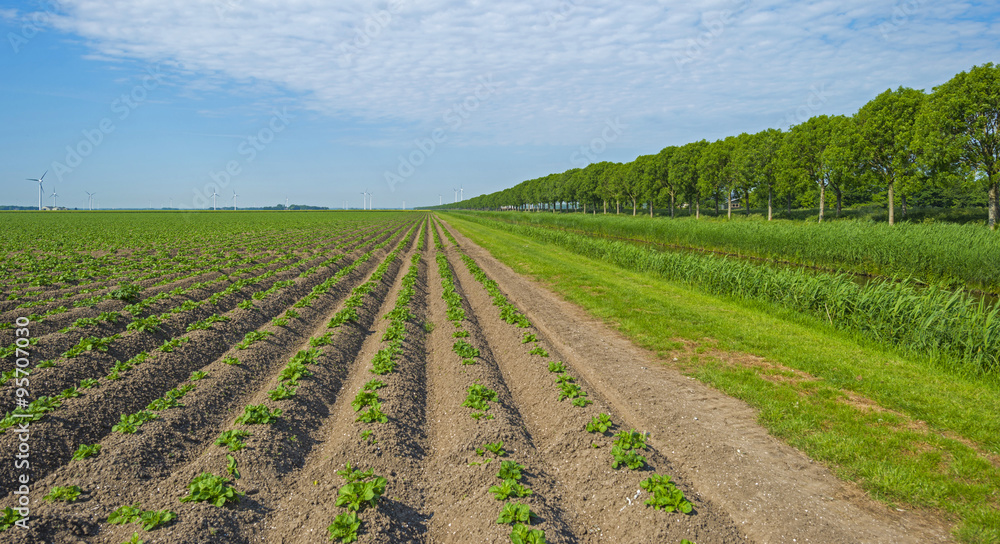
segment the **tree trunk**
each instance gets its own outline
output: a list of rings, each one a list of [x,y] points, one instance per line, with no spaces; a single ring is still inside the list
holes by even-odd
[[[836,196],[836,216],[839,218],[841,214],[842,206],[842,189],[838,186],[834,188]]]
[[[632,200],[633,202],[633,216],[636,216],[637,209],[636,200],[633,196]]]
[[[773,187],[769,185],[768,190],[768,202],[767,206],[768,210],[768,221],[772,221],[772,211],[773,191]]]
[[[620,214],[620,200],[616,200],[616,215]]]
[[[714,197],[715,201],[715,204],[716,218],[719,214],[720,208],[719,201],[719,197],[718,192],[716,192]]]
[[[675,198],[676,196],[674,191],[671,191],[670,196],[671,196],[670,211],[670,217],[673,219],[675,216]]]
[[[901,198],[902,210],[902,214],[903,218],[905,218],[907,214],[907,206],[906,195],[902,195]]]
[[[748,190],[746,193],[746,210],[745,215],[748,216],[750,215],[750,195]]]
[[[894,224],[894,185],[891,181],[888,186],[888,221],[890,226]]]
[[[727,219],[731,220],[732,210],[732,198],[731,193],[727,193]]]
[[[820,183],[820,199],[819,218],[818,222],[822,223],[824,217],[825,205],[825,190],[826,188],[824,183]]]
[[[603,214],[607,214],[607,199],[603,200]]]
[[[991,230],[995,230],[998,217],[998,183],[991,180],[988,192],[988,225]]]
[[[654,213],[653,210],[653,202],[649,200],[650,217],[653,218]]]
[[[696,219],[700,219],[700,200],[696,200],[695,204],[696,214]]]

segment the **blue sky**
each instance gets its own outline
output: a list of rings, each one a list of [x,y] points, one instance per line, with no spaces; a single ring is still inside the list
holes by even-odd
[[[1000,8],[993,2],[843,0],[810,2],[742,0],[696,2],[579,0],[479,1],[170,0],[21,2],[0,1],[0,123],[0,204],[37,205],[37,187],[25,180],[46,171],[46,205],[54,188],[61,206],[84,207],[90,190],[101,207],[206,207],[217,190],[220,204],[231,206],[235,190],[241,206],[291,203],[360,207],[364,189],[373,193],[375,207],[428,205],[453,200],[453,188],[463,187],[466,198],[597,160],[626,161],[671,145],[794,124],[816,114],[850,114],[879,92],[902,85],[928,90],[973,65],[1000,61]]]

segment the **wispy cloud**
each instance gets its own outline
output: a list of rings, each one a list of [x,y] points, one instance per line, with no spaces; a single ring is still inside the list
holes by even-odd
[[[262,92],[291,94],[305,107],[334,118],[403,125],[399,141],[407,142],[440,124],[441,116],[476,87],[476,77],[490,72],[503,88],[454,134],[454,143],[577,145],[579,136],[610,117],[620,116],[630,127],[628,139],[683,139],[695,127],[703,127],[705,135],[733,133],[761,123],[766,127],[800,105],[812,86],[826,85],[828,109],[852,111],[884,88],[901,84],[923,87],[943,81],[955,73],[995,57],[1000,32],[997,8],[983,4],[910,0],[902,17],[899,4],[861,0],[799,2],[795,1],[718,0],[696,3],[673,3],[651,0],[624,3],[605,0],[567,0],[471,2],[394,0],[390,2],[303,0],[280,2],[260,0],[132,0],[126,1],[62,0],[53,26],[83,38],[100,58],[133,59],[172,66],[195,92],[230,92],[235,87],[252,86]],[[374,142],[393,137],[390,131],[371,135]]]

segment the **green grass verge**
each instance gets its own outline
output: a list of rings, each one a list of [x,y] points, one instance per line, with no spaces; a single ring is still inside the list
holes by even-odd
[[[561,295],[612,324],[642,347],[655,351],[666,363],[759,409],[759,422],[773,434],[829,466],[839,477],[859,483],[872,497],[888,503],[935,510],[956,523],[955,535],[964,542],[1000,542],[1000,389],[995,378],[961,377],[919,359],[904,356],[833,328],[819,320],[767,304],[731,300],[705,295],[697,290],[576,255],[554,246],[493,229],[447,214],[448,222],[516,271],[544,282]],[[737,364],[741,353],[759,356],[776,365]],[[876,410],[865,406],[865,398],[877,403]]]

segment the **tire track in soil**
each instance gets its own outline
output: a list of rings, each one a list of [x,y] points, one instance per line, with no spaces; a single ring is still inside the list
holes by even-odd
[[[523,483],[535,492],[532,496],[521,498],[540,518],[535,527],[545,530],[548,543],[575,542],[580,531],[567,522],[567,514],[558,502],[551,471],[538,454],[533,437],[528,431],[499,370],[491,347],[481,333],[475,314],[462,295],[466,318],[463,328],[471,335],[465,339],[479,349],[480,355],[476,365],[462,365],[461,360],[452,350],[454,327],[447,318],[440,275],[434,262],[429,294],[430,319],[435,326],[428,340],[427,372],[428,428],[432,452],[425,465],[424,474],[427,490],[427,510],[432,513],[428,542],[509,542],[510,526],[495,523],[503,504],[488,492],[489,487],[501,483],[496,477],[500,459],[476,467],[470,462],[484,462],[474,453],[477,447],[502,440],[508,453],[503,459],[516,461],[526,467]],[[462,406],[467,388],[475,382],[494,390],[498,396],[488,412],[495,419],[477,421],[470,417],[471,409]],[[456,289],[461,295],[464,289],[456,276]],[[428,260],[433,262],[435,253],[433,247],[428,253]]]
[[[313,275],[304,282],[278,297],[270,297],[254,310],[236,310],[229,322],[215,324],[212,329],[190,333],[191,341],[169,353],[158,353],[154,359],[135,367],[121,379],[90,389],[81,397],[68,402],[45,418],[31,424],[33,436],[45,438],[43,447],[34,446],[42,455],[34,457],[31,464],[31,476],[36,483],[58,467],[68,462],[78,445],[96,443],[111,433],[111,426],[117,422],[120,414],[136,412],[189,376],[192,371],[219,357],[242,338],[244,333],[262,326],[308,292],[312,285],[322,282],[326,275]],[[17,470],[13,463],[0,464],[0,493],[7,498],[16,486]],[[18,439],[15,433],[9,431],[0,437],[0,451],[15,451]],[[153,339],[140,346],[150,350],[160,345],[163,341],[150,334],[142,334]],[[341,265],[327,271],[329,276],[350,263],[345,259],[335,264]],[[390,250],[381,249],[379,255],[384,256]],[[137,353],[145,349],[134,349],[129,353]],[[107,370],[103,372],[89,376],[103,376]],[[355,251],[355,259],[361,254]]]
[[[651,444],[664,453],[669,452],[677,477],[689,483],[706,499],[725,511],[753,542],[898,543],[953,542],[947,528],[914,512],[893,512],[870,498],[854,484],[837,479],[829,470],[766,432],[757,422],[757,411],[742,402],[663,365],[654,355],[638,347],[602,321],[530,279],[521,276],[448,225],[461,246],[502,289],[512,303],[521,309],[564,359],[591,386],[591,395],[599,393],[628,426],[652,431]]]
[[[80,502],[67,505],[36,502],[32,507],[33,529],[23,542],[41,542],[53,534],[75,539],[101,531],[98,525],[117,506],[141,502],[146,509],[168,508],[181,513],[177,499],[186,493],[186,485],[198,471],[191,468],[215,447],[222,465],[209,470],[225,475],[225,448],[212,445],[221,431],[232,426],[231,420],[241,413],[244,404],[261,402],[281,368],[298,349],[290,350],[287,346],[308,347],[309,334],[321,328],[349,294],[353,285],[362,284],[390,249],[385,247],[344,278],[310,307],[300,308],[300,318],[290,321],[288,327],[278,329],[275,335],[244,350],[233,352],[244,364],[232,367],[221,361],[222,355],[194,357],[194,364],[177,380],[167,382],[161,370],[149,363],[137,367],[132,372],[143,370],[146,374],[139,384],[160,383],[164,390],[183,382],[189,371],[199,367],[210,372],[210,376],[200,381],[181,401],[185,406],[159,412],[160,418],[147,423],[134,435],[106,434],[101,454],[89,460],[65,464],[35,486],[40,490],[55,485],[77,484],[87,492],[86,513],[81,513]],[[210,534],[210,527],[234,537],[244,531],[244,525],[253,519],[243,519],[253,508],[246,508],[250,495],[234,517],[222,515],[224,510],[201,504],[194,505],[192,515],[200,518],[201,532],[182,534],[169,542],[192,542],[194,537]],[[156,532],[157,541],[181,528],[178,522]],[[231,334],[217,345],[230,346],[242,338],[241,334]],[[78,421],[87,414],[83,411],[79,414],[67,414],[66,421]],[[252,436],[245,441],[252,447],[261,441]],[[151,493],[151,481],[165,479]],[[121,537],[126,540],[132,531],[121,530]],[[65,444],[71,453],[78,443]],[[167,491],[174,488],[184,492],[179,494]],[[210,331],[196,331],[209,336]],[[121,542],[113,538],[107,542]]]
[[[556,476],[557,496],[567,512],[574,513],[574,525],[584,528],[578,542],[678,542],[683,539],[699,542],[742,543],[747,541],[727,513],[706,500],[687,482],[676,478],[676,469],[658,449],[652,446],[641,452],[647,459],[647,465],[643,470],[613,469],[611,451],[612,433],[628,429],[621,418],[602,395],[570,367],[568,374],[574,377],[593,403],[586,407],[574,407],[569,400],[559,401],[555,375],[548,370],[548,361],[567,361],[545,336],[534,327],[522,329],[501,320],[498,309],[485,289],[468,270],[455,246],[449,244],[445,252],[456,265],[456,275],[467,288],[465,294],[500,365],[503,376],[544,460]],[[654,473],[674,476],[674,482],[696,509],[689,515],[659,512],[641,503],[650,495],[640,491],[639,484]],[[585,428],[592,416],[609,412],[617,426],[604,435],[586,432]],[[545,358],[527,353],[534,345],[522,343],[521,335],[526,332],[534,333],[549,356]]]
[[[423,391],[424,375],[422,355],[423,331],[417,323],[421,318],[420,297],[420,278],[415,286],[417,291],[411,302],[411,308],[418,317],[406,323],[407,332],[402,354],[393,373],[381,376],[370,373],[372,357],[383,345],[382,336],[390,322],[381,317],[394,307],[402,279],[410,265],[411,250],[397,258],[398,267],[389,288],[381,291],[370,311],[374,318],[357,329],[353,349],[344,351],[342,360],[348,370],[342,391],[317,432],[321,445],[306,461],[302,468],[284,487],[276,501],[279,505],[262,524],[265,530],[257,535],[263,542],[327,542],[327,528],[336,516],[347,510],[334,504],[338,490],[345,481],[334,473],[350,462],[353,467],[363,470],[373,469],[376,475],[387,478],[386,492],[375,508],[366,508],[360,515],[359,537],[366,542],[419,542],[424,531],[423,491],[418,478],[420,463],[425,454]],[[364,425],[355,422],[357,415],[351,405],[354,396],[370,379],[379,379],[388,384],[377,392],[389,422],[371,425],[376,442],[372,444],[362,441],[359,434]],[[420,262],[421,273],[425,273],[426,263]]]

